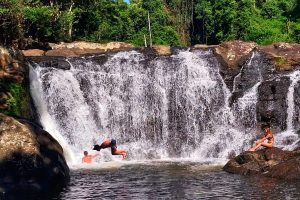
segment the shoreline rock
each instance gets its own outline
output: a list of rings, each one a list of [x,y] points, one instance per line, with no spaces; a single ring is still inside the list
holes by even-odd
[[[63,155],[63,149],[55,139],[38,125],[25,119],[16,119],[0,113],[0,191],[7,193],[8,194],[13,194],[20,192],[24,192],[28,193],[33,192],[42,192],[54,189],[62,188],[69,180],[69,169]]]
[[[235,174],[246,175],[257,175],[275,178],[289,180],[300,180],[300,150],[299,148],[292,151],[285,151],[275,147],[263,149],[253,152],[246,151],[235,157],[229,160],[223,168],[224,171]]]

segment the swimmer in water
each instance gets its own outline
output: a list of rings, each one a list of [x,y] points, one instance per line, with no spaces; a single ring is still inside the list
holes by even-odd
[[[84,151],[84,157],[82,159],[82,163],[87,163],[88,164],[92,163],[93,159],[97,156],[97,154],[93,155],[89,155],[88,152],[89,151]]]

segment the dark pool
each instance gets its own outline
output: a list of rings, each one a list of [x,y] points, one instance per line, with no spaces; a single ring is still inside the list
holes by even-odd
[[[71,173],[71,180],[69,186],[54,199],[300,199],[300,182],[289,182],[268,178],[251,177],[229,174],[222,171],[220,166],[210,166],[193,163],[158,163],[126,165],[119,168],[90,170],[90,169],[73,170]]]

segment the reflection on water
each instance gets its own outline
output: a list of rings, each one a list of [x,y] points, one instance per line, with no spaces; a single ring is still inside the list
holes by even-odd
[[[97,170],[91,170],[85,169],[72,171],[70,185],[59,195],[58,199],[300,199],[300,190],[296,190],[300,187],[300,182],[287,182],[269,178],[253,177],[245,177],[226,173],[221,170],[221,167],[208,167],[193,163],[186,164],[178,163],[154,163],[150,164],[126,165],[120,168]]]

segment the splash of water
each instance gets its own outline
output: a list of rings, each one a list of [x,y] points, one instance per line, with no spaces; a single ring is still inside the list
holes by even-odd
[[[235,103],[240,112],[238,121],[236,115],[237,110],[231,110],[228,101],[231,94],[219,73],[219,64],[210,51],[186,51],[182,50],[170,57],[160,57],[150,61],[142,54],[135,51],[123,52],[112,55],[104,62],[99,61],[100,57],[71,58],[67,60],[71,67],[70,71],[40,66],[36,66],[31,71],[31,91],[41,117],[42,124],[48,132],[58,135],[59,142],[65,143],[64,148],[75,156],[75,162],[79,163],[83,150],[90,150],[93,144],[100,143],[105,137],[116,138],[120,149],[128,149],[132,159],[140,160],[147,159],[188,159],[204,161],[211,160],[215,162],[226,158],[230,153],[238,153],[251,145],[246,141],[250,141],[253,136],[245,126],[243,120],[255,119],[255,113],[253,107],[256,103],[258,82]],[[101,160],[114,160],[109,151],[100,151]],[[251,67],[253,59],[257,56],[253,54],[246,66]],[[250,108],[252,116],[244,117]],[[251,121],[251,127],[255,126],[256,121]]]

